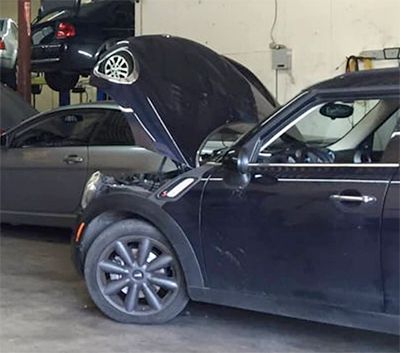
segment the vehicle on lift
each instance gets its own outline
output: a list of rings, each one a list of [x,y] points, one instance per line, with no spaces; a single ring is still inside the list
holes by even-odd
[[[134,35],[134,7],[133,0],[115,0],[111,1],[93,1],[80,4],[74,7],[53,9],[38,16],[32,24],[32,72],[44,72],[45,79],[50,88],[57,91],[68,91],[76,85],[81,75],[85,76],[89,75],[101,53],[121,39]]]
[[[203,46],[180,38],[151,36],[133,38],[111,49],[95,66],[92,83],[104,90],[124,107],[129,123],[141,144],[163,153],[181,165],[175,176],[170,175],[163,180],[149,176],[148,185],[156,186],[156,191],[134,181],[123,183],[99,173],[92,176],[85,190],[81,221],[76,229],[73,251],[76,266],[84,276],[90,296],[102,312],[114,320],[130,323],[160,323],[172,319],[182,311],[189,299],[347,326],[394,333],[399,333],[399,133],[400,69],[389,69],[347,74],[312,86],[274,113],[267,113],[267,103],[233,65]],[[263,112],[265,119],[233,144],[214,153],[212,158],[199,167],[197,150],[205,143],[200,142],[222,124],[254,120]],[[108,61],[118,55],[131,58],[131,72],[123,78],[106,75],[104,69]]]
[[[16,87],[16,69],[18,46],[18,29],[16,23],[12,19],[8,18],[0,18],[0,74],[1,82],[6,84],[15,89]]]
[[[1,185],[0,218],[3,223],[40,225],[73,227],[76,223],[76,216],[85,184],[91,174],[98,170],[119,177],[130,174],[133,170],[137,173],[157,173],[159,167],[163,161],[165,170],[176,169],[174,162],[166,160],[160,155],[137,146],[128,124],[119,106],[112,102],[104,102],[62,107],[48,112],[36,115],[2,135],[0,156],[1,162]]]
[[[3,84],[0,84],[0,134],[4,134],[8,130],[16,126],[26,119],[39,113],[38,111],[23,99],[20,94]]]

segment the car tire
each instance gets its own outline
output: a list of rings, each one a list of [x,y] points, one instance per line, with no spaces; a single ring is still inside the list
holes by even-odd
[[[92,300],[105,315],[116,321],[124,323],[149,324],[158,324],[166,322],[177,316],[185,307],[189,299],[187,293],[184,275],[177,256],[166,239],[155,227],[144,221],[133,219],[128,219],[119,221],[108,227],[99,235],[89,248],[85,261],[84,273],[87,287]]]
[[[59,92],[64,92],[69,91],[75,87],[79,80],[79,74],[71,74],[51,72],[49,73],[45,73],[45,80],[48,86],[53,90]]]
[[[14,90],[18,89],[17,88],[17,84],[16,71],[15,67],[14,69],[7,70],[7,69],[0,68],[0,76],[1,82],[5,84]]]

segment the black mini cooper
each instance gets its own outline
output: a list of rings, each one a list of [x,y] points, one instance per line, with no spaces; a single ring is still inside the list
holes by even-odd
[[[399,141],[400,69],[374,70],[343,75],[308,88],[278,110],[259,86],[256,78],[243,68],[197,43],[169,36],[150,36],[127,39],[105,54],[95,68],[91,82],[103,89],[122,106],[137,140],[145,147],[159,152],[176,163],[176,170],[164,173],[162,163],[157,174],[133,175],[118,179],[95,173],[88,182],[82,200],[82,216],[74,237],[74,256],[77,267],[83,274],[92,299],[106,315],[117,321],[133,323],[159,323],[172,319],[182,311],[189,299],[347,326],[394,333],[399,333]],[[125,73],[106,73],[108,62],[122,59],[130,69]]]

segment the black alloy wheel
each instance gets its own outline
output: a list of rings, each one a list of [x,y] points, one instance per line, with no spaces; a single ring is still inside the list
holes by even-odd
[[[85,276],[88,288],[93,300],[106,315],[117,321],[135,323],[160,323],[170,320],[182,311],[188,300],[182,271],[176,256],[163,236],[152,226],[144,222],[136,220],[124,220],[116,223],[106,229],[94,242],[88,252],[85,265]]]

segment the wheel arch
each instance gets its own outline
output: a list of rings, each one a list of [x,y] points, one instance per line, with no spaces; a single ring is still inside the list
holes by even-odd
[[[79,258],[75,260],[82,275],[86,255],[92,243],[108,226],[117,221],[129,218],[136,218],[148,222],[162,233],[170,243],[177,255],[181,264],[189,291],[189,287],[204,287],[204,278],[195,252],[188,238],[182,229],[172,217],[157,204],[143,197],[126,193],[116,193],[98,199],[91,203],[81,219],[86,225],[82,233],[79,244]]]

